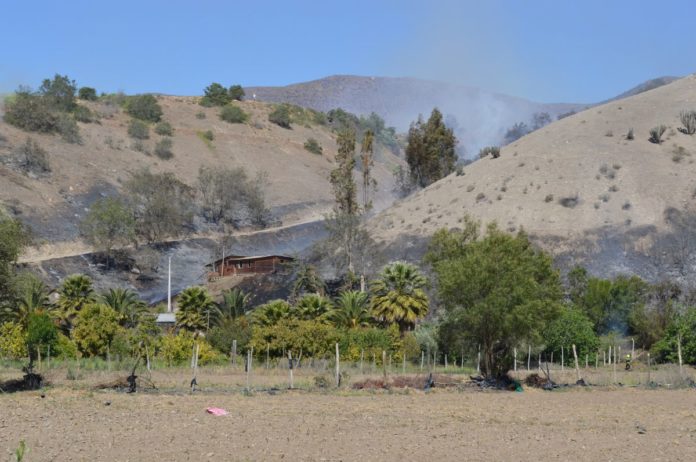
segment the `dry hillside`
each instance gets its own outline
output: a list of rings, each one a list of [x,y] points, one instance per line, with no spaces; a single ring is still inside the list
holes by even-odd
[[[173,125],[173,159],[163,160],[151,154],[156,143],[161,137],[150,130],[150,139],[144,142],[146,152],[137,152],[126,131],[130,117],[117,107],[98,102],[79,102],[101,116],[98,123],[78,124],[83,140],[82,145],[65,143],[59,136],[28,133],[0,121],[0,203],[31,225],[40,242],[65,242],[79,249],[77,225],[92,203],[101,196],[116,194],[132,172],[148,166],[154,172],[174,172],[179,179],[195,188],[199,167],[204,166],[245,167],[251,176],[260,171],[267,172],[269,184],[266,193],[267,202],[275,216],[286,225],[320,218],[331,207],[332,197],[328,179],[336,150],[335,137],[328,127],[315,124],[296,123],[288,130],[267,121],[272,105],[251,101],[238,103],[250,116],[245,124],[229,124],[218,117],[220,108],[202,108],[195,97],[159,96],[158,100],[164,111],[163,119]],[[24,173],[16,165],[17,150],[29,136],[48,152],[51,174],[40,177]],[[392,170],[401,160],[386,149],[377,149],[375,174],[379,187],[377,207],[384,206],[391,202]],[[324,147],[323,155],[312,154],[302,146],[312,136]],[[209,145],[198,135],[208,130],[213,131],[214,139]]]
[[[503,148],[499,158],[486,157],[469,165],[459,174],[453,174],[382,212],[369,225],[378,242],[403,248],[404,239],[415,245],[440,227],[456,227],[465,213],[486,222],[496,221],[502,228],[513,231],[523,228],[556,254],[571,256],[574,261],[593,255],[607,258],[593,259],[598,271],[636,270],[636,257],[659,263],[668,251],[656,251],[655,244],[663,234],[673,232],[666,218],[676,216],[669,209],[685,210],[696,198],[696,136],[681,133],[679,115],[681,110],[696,110],[696,76],[692,75],[662,87],[622,100],[601,105],[553,123]],[[649,142],[649,129],[660,124],[667,126],[662,145]],[[635,140],[626,139],[630,128],[634,130]],[[687,250],[688,241],[681,240],[682,251]]]

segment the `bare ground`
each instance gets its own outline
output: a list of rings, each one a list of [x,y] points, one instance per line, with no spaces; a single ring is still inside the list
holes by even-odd
[[[324,393],[302,391],[256,392],[250,396],[220,391],[192,394],[182,392],[129,394],[59,387],[47,390],[44,398],[37,392],[0,395],[0,452],[9,455],[23,438],[29,448],[28,461],[63,460],[357,460],[583,460],[684,461],[696,458],[696,394],[693,390],[583,389],[548,392],[527,388],[523,393],[437,390],[427,393],[421,391],[369,392],[333,391]],[[215,418],[204,411],[210,406],[226,408],[230,415]]]

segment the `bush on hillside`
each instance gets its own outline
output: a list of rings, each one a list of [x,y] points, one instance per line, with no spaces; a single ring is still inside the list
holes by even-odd
[[[5,122],[24,130],[34,132],[49,133],[57,131],[57,117],[42,97],[25,89],[21,89],[6,101],[4,118]]]
[[[696,111],[682,111],[680,114],[680,120],[683,126],[684,127],[679,130],[683,133],[690,135],[696,134]]]
[[[232,104],[228,104],[223,107],[219,115],[220,119],[229,123],[243,123],[247,120],[248,116],[241,108]]]
[[[168,121],[160,121],[160,122],[156,124],[154,129],[156,134],[163,136],[172,136],[174,131],[173,127],[171,125]]]
[[[94,115],[88,107],[80,105],[77,105],[73,111],[73,116],[76,121],[83,123],[92,123],[94,120]]]
[[[315,138],[308,138],[304,144],[304,148],[308,151],[314,154],[321,155],[322,155],[323,151],[322,147]]]
[[[223,106],[229,103],[232,99],[226,88],[215,81],[204,89],[204,95],[200,101],[200,105],[207,107],[216,106]]]
[[[144,121],[153,122],[159,122],[162,116],[163,112],[161,107],[158,103],[156,98],[151,94],[143,94],[128,97],[125,104],[127,113],[133,117]]]
[[[500,148],[496,146],[490,146],[482,148],[479,152],[479,157],[482,158],[486,157],[490,154],[493,159],[500,157]]]
[[[82,100],[92,101],[96,101],[98,99],[97,94],[95,88],[89,87],[81,87],[78,91],[78,98]]]
[[[140,120],[132,119],[129,124],[128,129],[128,135],[132,138],[139,140],[144,140],[149,139],[149,126],[145,123]]]
[[[18,152],[17,153],[22,167],[25,171],[40,174],[50,172],[50,166],[47,151],[42,148],[36,141],[31,138],[27,138],[26,142],[18,148]]]
[[[633,128],[630,128],[627,133],[626,138],[628,140],[633,140],[634,138],[634,132]]]
[[[228,93],[229,97],[233,100],[241,101],[244,98],[245,94],[244,90],[243,90],[242,86],[237,84],[238,85],[232,85],[229,89]]]
[[[77,90],[76,83],[67,76],[61,76],[56,74],[53,79],[45,79],[39,89],[39,93],[51,109],[58,111],[69,112],[73,110],[76,104],[75,99],[75,94]]]
[[[279,105],[268,115],[268,120],[272,123],[284,128],[289,129],[291,128],[290,122],[290,118],[289,109],[286,105]]]
[[[159,141],[157,142],[154,151],[155,155],[159,158],[165,160],[171,159],[173,156],[172,147],[173,149],[173,140],[169,137],[164,137]]]
[[[65,141],[72,144],[82,144],[82,138],[79,132],[79,129],[75,120],[70,114],[64,113],[59,113],[56,120],[56,127],[62,138]]]
[[[662,125],[661,125],[651,128],[650,131],[650,136],[649,141],[655,144],[661,144],[663,140],[662,139],[663,134],[666,130],[666,126]]]

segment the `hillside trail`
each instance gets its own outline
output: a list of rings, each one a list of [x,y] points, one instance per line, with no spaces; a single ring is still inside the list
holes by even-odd
[[[94,248],[79,238],[70,242],[63,242],[49,243],[39,246],[26,248],[17,261],[20,264],[39,263],[50,260],[61,258],[80,256],[94,252]],[[319,212],[315,212],[307,217],[278,226],[256,230],[244,230],[233,233],[228,236],[233,237],[239,237],[259,235],[278,232],[299,226],[305,225],[316,222],[323,221],[323,214]],[[218,239],[224,236],[222,233],[194,233],[184,238],[173,238],[157,242],[156,244],[160,244],[178,242],[185,242],[189,240],[201,238]],[[133,248],[133,246],[117,247],[116,249]]]

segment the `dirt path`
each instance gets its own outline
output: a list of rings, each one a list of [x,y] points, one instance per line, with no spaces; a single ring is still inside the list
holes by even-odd
[[[19,258],[18,263],[38,263],[48,260],[78,256],[94,252],[94,248],[89,245],[81,239],[74,240],[76,241],[50,243],[37,247],[28,247]],[[295,227],[319,221],[324,218],[321,214],[315,213],[308,217],[291,223],[284,224],[280,226],[250,231],[240,231],[232,234],[233,237],[250,236],[276,232]],[[185,239],[169,239],[162,242],[180,242],[188,239],[205,238],[209,238],[214,239],[219,238],[223,235],[219,233],[211,233],[207,234],[193,234]]]
[[[343,395],[296,392],[276,395],[260,394],[248,397],[237,394],[175,395],[124,394],[58,390],[49,390],[44,400],[36,393],[0,395],[0,452],[7,456],[23,438],[30,450],[27,461],[79,460],[274,460],[419,461],[464,460],[475,461],[526,460],[692,461],[696,459],[696,393],[691,390],[665,391],[636,390],[545,392],[530,389],[522,393],[496,392],[447,392],[395,394],[348,393]],[[205,414],[206,406],[219,406],[231,411],[228,416],[216,417]]]

